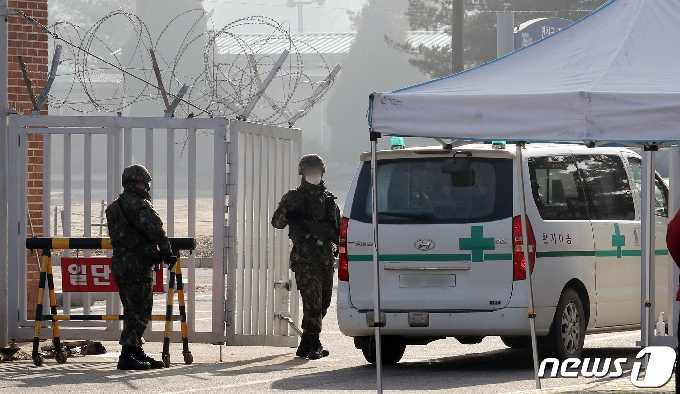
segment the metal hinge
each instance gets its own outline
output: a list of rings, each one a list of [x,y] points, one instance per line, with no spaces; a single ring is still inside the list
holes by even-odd
[[[225,324],[227,327],[231,325],[231,320],[229,316],[227,308],[227,304],[226,300],[223,300],[223,307],[224,313],[223,320],[225,323]]]
[[[292,287],[292,281],[290,280],[281,280],[274,283],[274,287],[280,287],[284,288],[289,291],[291,291]]]

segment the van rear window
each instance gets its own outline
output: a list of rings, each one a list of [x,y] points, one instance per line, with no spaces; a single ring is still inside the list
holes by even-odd
[[[427,159],[379,160],[377,174],[379,223],[392,224],[421,223],[470,223],[500,220],[512,216],[512,208],[513,176],[511,159],[483,158],[469,158],[469,167],[464,174],[454,173],[447,169],[444,158],[425,158]],[[372,208],[370,169],[370,163],[364,162],[360,172],[351,213],[352,219],[364,222],[371,222]]]

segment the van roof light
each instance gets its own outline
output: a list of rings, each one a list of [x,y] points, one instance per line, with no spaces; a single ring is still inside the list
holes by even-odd
[[[403,137],[395,136],[394,135],[391,139],[391,150],[404,149],[405,149],[405,142]]]

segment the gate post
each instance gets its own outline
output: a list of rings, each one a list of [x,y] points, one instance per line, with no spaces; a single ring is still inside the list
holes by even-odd
[[[227,306],[228,300],[225,296],[225,275],[227,271],[225,253],[229,233],[225,221],[225,210],[231,215],[229,206],[232,205],[232,199],[230,195],[228,203],[225,201],[230,191],[227,184],[227,128],[230,123],[226,123],[214,128],[214,150],[213,191],[213,297],[212,332],[216,342],[225,342],[226,327],[225,322],[229,325],[227,314]],[[228,169],[233,172],[233,166]],[[215,298],[221,301],[215,303]]]
[[[8,261],[7,253],[8,243],[7,239],[8,233],[8,219],[7,215],[8,199],[8,137],[7,114],[5,108],[7,108],[8,84],[8,65],[7,61],[8,57],[7,23],[0,23],[0,144],[0,232],[0,347],[5,347],[8,342],[9,309],[8,290]],[[5,16],[7,13],[7,0],[0,0],[0,15]]]

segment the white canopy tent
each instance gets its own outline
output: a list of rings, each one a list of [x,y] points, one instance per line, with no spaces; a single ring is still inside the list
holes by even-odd
[[[680,79],[678,73],[680,58],[680,0],[611,0],[596,11],[565,29],[531,45],[491,62],[455,75],[387,93],[371,94],[369,113],[374,173],[376,141],[381,134],[390,135],[448,138],[463,140],[501,140],[517,142],[560,141],[589,142],[644,146],[643,162],[642,263],[642,300],[653,301],[654,255],[653,197],[654,151],[662,145],[680,141],[677,125],[680,121]],[[660,344],[650,335],[652,320],[650,302],[641,304],[642,324],[642,345]],[[378,289],[378,233],[376,216],[374,211],[375,237],[376,289]],[[531,322],[535,363],[537,369],[533,318]],[[379,315],[379,292],[376,290],[376,323]],[[524,190],[520,183],[520,199],[524,208]],[[668,318],[678,317],[677,302],[674,310]],[[671,202],[675,191],[674,178],[671,182]],[[380,389],[380,365],[378,365],[378,384]],[[529,313],[533,310],[530,294]],[[521,149],[518,143],[518,155],[521,161]],[[531,275],[527,275],[529,292]],[[678,209],[671,206],[671,215]],[[541,384],[536,375],[537,388]]]
[[[533,141],[680,141],[676,126],[680,118],[680,80],[677,76],[680,62],[680,0],[615,0],[609,2],[593,13],[561,31],[531,45],[491,62],[458,74],[388,93],[375,93],[371,101],[371,125],[374,132],[392,135]]]

